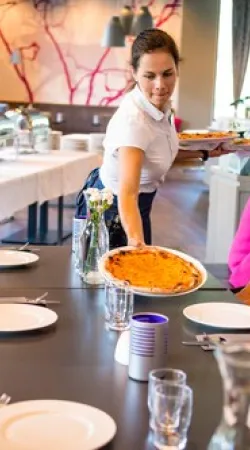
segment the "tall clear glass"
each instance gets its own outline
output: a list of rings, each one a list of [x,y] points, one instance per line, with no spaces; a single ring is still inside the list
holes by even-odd
[[[105,282],[105,318],[108,326],[110,330],[121,331],[126,330],[130,328],[130,321],[133,313],[134,301],[134,296],[133,292],[130,287],[129,283],[125,283],[115,284],[111,282]]]
[[[221,422],[212,437],[207,450],[250,450],[250,343],[231,343],[221,345],[215,350],[215,354],[219,367],[223,382],[224,400],[223,412]]]

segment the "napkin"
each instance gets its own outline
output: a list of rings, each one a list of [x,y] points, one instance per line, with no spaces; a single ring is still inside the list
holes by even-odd
[[[123,365],[128,365],[129,363],[129,354],[130,336],[130,332],[131,331],[127,330],[123,332],[122,332],[117,342],[117,343],[114,355],[114,359],[119,363]]]

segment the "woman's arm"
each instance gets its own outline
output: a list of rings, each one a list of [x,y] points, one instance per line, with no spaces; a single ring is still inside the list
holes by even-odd
[[[144,151],[135,147],[121,147],[119,150],[119,179],[118,202],[118,208],[122,224],[128,239],[128,244],[138,246],[144,243],[144,238],[142,222],[138,204],[138,199],[141,171],[144,158]]]
[[[230,251],[229,258],[229,267],[231,271],[230,283],[235,287],[241,287],[247,284],[250,280],[250,198],[245,207],[241,217],[239,226],[237,231]]]

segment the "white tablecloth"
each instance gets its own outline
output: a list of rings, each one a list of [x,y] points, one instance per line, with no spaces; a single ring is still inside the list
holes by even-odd
[[[96,154],[91,154],[83,152],[64,152],[52,151],[44,154],[19,155],[16,160],[0,162],[0,221],[20,210],[35,202],[41,204],[48,200],[76,192],[81,188],[87,176],[92,169],[101,165],[101,157]]]

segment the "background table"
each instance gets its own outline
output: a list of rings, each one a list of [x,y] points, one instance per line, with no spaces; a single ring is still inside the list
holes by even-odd
[[[71,288],[79,289],[84,288],[92,288],[91,286],[84,283],[76,271],[74,265],[74,256],[71,252],[71,246],[47,246],[45,247],[41,247],[39,253],[40,260],[35,265],[24,267],[19,269],[3,270],[0,269],[0,284],[2,288],[10,286],[13,288],[23,288],[27,287],[48,289]],[[201,290],[224,290],[228,287],[226,283],[223,284],[208,272],[208,280]],[[0,247],[0,252],[3,247]]]
[[[51,151],[45,154],[19,155],[17,159],[12,161],[0,161],[0,202],[1,206],[0,215],[0,221],[12,215],[17,211],[29,206],[27,229],[16,233],[2,240],[5,242],[16,242],[20,243],[28,241],[31,243],[48,244],[55,244],[61,241],[64,237],[68,237],[72,230],[63,237],[62,228],[63,197],[79,191],[90,171],[100,165],[101,160],[100,155],[86,152],[67,152]],[[58,231],[53,233],[48,228],[48,200],[59,198],[58,209]],[[40,206],[40,226],[37,231],[37,224],[38,206]]]
[[[104,410],[114,418],[118,427],[118,432],[113,442],[104,448],[112,450],[154,450],[149,432],[148,434],[147,384],[134,381],[128,378],[126,367],[114,362],[113,356],[118,333],[106,330],[104,319],[104,290],[88,289],[50,289],[48,299],[60,300],[61,304],[51,306],[59,314],[59,321],[55,327],[41,333],[34,333],[15,336],[0,336],[0,358],[1,362],[0,391],[10,394],[13,402],[32,399],[59,399],[83,402]],[[181,344],[182,339],[191,339],[197,328],[183,318],[182,311],[185,306],[197,302],[218,301],[235,301],[235,297],[230,292],[206,290],[180,297],[170,298],[155,298],[136,296],[135,303],[135,311],[156,311],[169,316],[169,345],[166,366],[180,368],[187,372],[188,382],[194,390],[194,409],[187,450],[205,450],[211,435],[219,422],[222,406],[221,380],[213,354],[196,347],[186,347]],[[21,294],[35,297],[41,294],[43,289],[22,289]],[[17,290],[12,290],[10,281],[8,289],[1,289],[1,296],[17,296]]]

